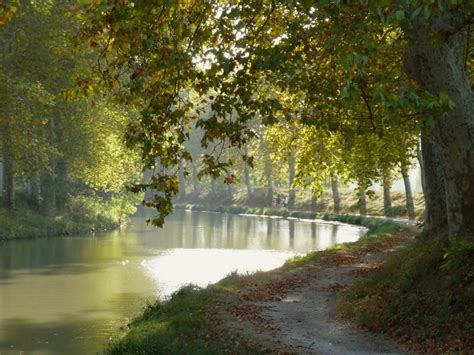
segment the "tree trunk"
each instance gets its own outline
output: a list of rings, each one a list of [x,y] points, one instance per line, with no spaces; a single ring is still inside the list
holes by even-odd
[[[60,212],[64,212],[66,207],[68,194],[68,174],[67,163],[64,158],[58,158],[56,166],[56,179],[55,183],[56,193],[56,209]]]
[[[268,191],[267,194],[267,199],[266,204],[270,206],[274,205],[273,204],[273,200],[274,184],[272,174],[273,176],[273,165],[271,160],[270,157],[269,149],[267,143],[262,139],[260,144],[260,148],[263,154],[264,158],[264,174],[267,184]]]
[[[271,205],[272,207],[273,200],[273,196],[274,186],[272,174],[272,163],[269,157],[267,156],[265,160],[265,164],[264,169],[265,175],[267,182],[268,193],[267,194],[267,204]]]
[[[4,189],[3,190],[3,204],[5,208],[9,209],[13,209],[15,205],[14,175],[13,174],[13,158],[11,149],[12,147],[10,126],[8,121],[4,127],[2,138],[3,172]]]
[[[439,154],[440,161],[443,171],[446,209],[449,233],[453,235],[463,234],[474,238],[474,119],[474,97],[464,69],[464,52],[467,35],[467,31],[462,14],[454,10],[447,11],[436,17],[430,18],[429,23],[419,20],[414,25],[412,43],[406,55],[405,66],[408,74],[424,89],[437,96],[441,94],[449,96],[455,107],[449,112],[439,112],[434,114],[436,118],[435,129],[427,133]],[[427,206],[431,211],[444,206]],[[423,156],[426,164],[427,158],[424,151]],[[434,202],[428,199],[427,203]]]
[[[367,214],[367,201],[366,194],[367,184],[360,182],[359,183],[359,191],[360,197],[359,212],[361,216],[366,216]]]
[[[41,179],[41,191],[43,192],[41,210],[45,215],[53,215],[56,213],[57,197],[57,191],[55,173],[56,175],[56,157],[54,154],[50,154],[48,158],[49,167],[49,171],[42,174]],[[48,138],[49,142],[52,147],[56,147],[55,122],[54,115],[49,120],[47,126],[47,130]]]
[[[246,162],[244,168],[244,181],[246,186],[247,194],[247,199],[248,197],[249,199],[253,192],[253,190],[250,178],[250,169]]]
[[[210,175],[211,189],[211,194],[214,198],[217,195],[216,190],[216,184],[215,179],[211,176]]]
[[[55,214],[56,210],[56,196],[55,181],[54,172],[50,171],[42,174],[40,182],[40,188],[42,192],[41,208],[41,212],[46,215],[50,216]],[[54,164],[50,160],[50,165]],[[52,169],[51,165],[49,169]]]
[[[288,194],[289,192],[288,205],[288,209],[293,209],[295,204],[296,193],[292,186],[294,182],[295,174],[296,156],[295,147],[291,147],[291,153],[289,157],[288,165],[289,173],[288,181],[289,185],[289,189]]]
[[[311,199],[311,210],[314,212],[316,212],[317,208],[317,198],[314,194]]]
[[[228,196],[231,202],[233,201],[233,194],[234,196],[233,185],[231,184],[227,184],[227,186]]]
[[[443,171],[441,166],[439,154],[436,149],[437,145],[432,142],[432,137],[428,137],[424,133],[421,137],[422,174],[422,184],[425,203],[424,226],[424,231],[427,233],[439,234],[448,230],[448,226],[445,196]]]
[[[196,163],[193,162],[192,165],[192,171],[193,189],[193,193],[194,197],[199,197],[200,193],[200,188],[198,174]]]
[[[392,183],[390,171],[386,171],[384,174],[383,179],[383,183],[384,203],[384,212],[385,216],[390,216],[392,213],[391,208],[392,210],[392,206],[391,191],[390,191]]]
[[[423,191],[424,191],[424,187],[425,183],[424,178],[425,180],[424,172],[425,168],[423,159],[422,155],[421,140],[421,138],[419,144],[417,144],[417,159],[420,167],[421,177],[421,183]]]
[[[340,197],[338,187],[338,180],[337,176],[333,173],[331,172],[330,174],[332,191],[334,208],[334,213],[336,214],[340,214]]]
[[[402,164],[401,171],[405,187],[406,199],[406,204],[408,217],[410,220],[414,220],[415,216],[413,197],[410,180],[409,178],[408,169],[406,165]]]
[[[179,200],[183,200],[186,196],[186,181],[184,173],[184,164],[182,159],[179,160],[178,168],[178,172],[179,188],[178,198]]]
[[[244,182],[246,186],[247,192],[247,198],[248,200],[253,192],[253,190],[250,178],[250,167],[248,163],[244,161],[244,169],[243,173],[244,177]],[[248,149],[246,145],[244,148],[244,153],[247,157],[248,153]]]
[[[41,201],[40,177],[39,173],[36,171],[32,173],[32,174],[29,181],[30,188],[29,201],[32,207],[37,208],[36,209],[40,207]]]

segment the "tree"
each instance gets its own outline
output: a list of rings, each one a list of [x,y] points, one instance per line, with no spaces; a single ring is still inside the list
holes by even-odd
[[[473,20],[473,3],[456,2],[454,6],[449,7],[427,18],[418,18],[408,22],[403,27],[409,36],[411,42],[407,49],[405,63],[406,71],[417,84],[431,94],[452,99],[452,109],[448,114],[438,113],[433,115],[436,121],[434,128],[428,132],[423,132],[439,152],[445,195],[444,206],[438,200],[440,210],[446,209],[447,217],[447,228],[451,234],[472,234],[474,230],[473,210],[474,206],[474,161],[470,153],[474,143],[473,131],[474,97],[465,69],[465,56],[468,37],[469,25]],[[434,160],[427,158],[425,162],[425,166]],[[438,175],[429,176],[425,173],[425,179],[430,179]],[[432,211],[435,206],[429,206],[428,213]],[[427,221],[432,221],[429,215]],[[433,202],[428,199],[428,204]]]
[[[19,4],[19,0],[4,0],[0,5],[0,26],[3,25],[8,22],[16,11]]]
[[[367,215],[367,182],[362,179],[361,179],[358,184],[359,205],[359,213],[362,217]]]
[[[233,146],[242,147],[254,134],[246,125],[257,113],[267,125],[285,117],[285,100],[288,95],[299,98],[299,114],[296,120],[324,131],[339,132],[349,141],[373,135],[384,136],[396,135],[400,139],[421,133],[437,152],[442,169],[439,174],[425,175],[426,179],[439,179],[430,185],[444,185],[445,194],[444,203],[427,197],[427,222],[434,220],[428,214],[446,211],[447,228],[452,234],[461,233],[474,235],[474,182],[471,133],[472,129],[473,97],[464,66],[467,29],[473,18],[473,2],[458,0],[390,2],[385,1],[355,2],[297,1],[289,3],[280,1],[202,2],[193,5],[185,3],[164,3],[160,9],[147,2],[134,3],[109,1],[96,3],[80,15],[84,21],[83,38],[103,49],[101,73],[111,88],[121,87],[120,96],[131,102],[145,103],[142,110],[141,131],[135,133],[135,139],[147,156],[162,156],[168,165],[175,165],[182,153],[179,146],[186,137],[180,126],[190,118],[185,113],[192,108],[179,98],[181,87],[193,87],[201,96],[213,91],[213,116],[204,121],[196,119],[204,131],[204,142],[227,139]],[[207,163],[214,171],[225,174],[228,164],[215,164],[211,158]],[[424,159],[425,170],[433,170],[431,156]],[[238,111],[238,120],[227,118],[226,111]],[[379,170],[370,168],[370,179],[379,177]],[[169,205],[165,204],[158,206],[158,212],[168,213]],[[164,132],[175,131],[175,138],[171,139]]]
[[[392,205],[391,194],[390,190],[393,182],[391,177],[391,173],[389,170],[385,170],[384,172],[383,170],[383,184],[384,206],[384,212],[385,216],[390,216],[391,214]]]
[[[123,136],[128,123],[133,120],[133,109],[125,110],[121,104],[113,104],[106,98],[93,93],[87,97],[77,92],[73,74],[76,69],[90,67],[92,49],[77,54],[70,40],[71,33],[78,28],[74,18],[65,16],[70,4],[66,2],[11,1],[0,5],[0,10],[11,4],[8,21],[0,26],[0,123],[3,165],[6,184],[3,199],[6,208],[15,208],[15,191],[26,185],[30,206],[45,214],[53,215],[71,211],[79,205],[93,205],[99,200],[105,205],[119,204],[123,213],[132,202],[124,189],[125,184],[137,179],[141,169],[137,152],[126,148]],[[96,211],[81,211],[81,213],[96,213]]]
[[[406,199],[407,213],[410,220],[412,220],[415,218],[415,214],[413,197],[410,180],[409,178],[408,169],[406,165],[402,163],[401,168],[401,172],[405,187],[406,195]]]
[[[340,212],[340,198],[338,184],[338,178],[335,174],[331,172],[330,174],[331,186],[333,198],[334,209],[334,213],[339,214]]]
[[[243,172],[244,178],[244,182],[246,186],[247,192],[247,199],[249,199],[253,192],[252,183],[251,185],[250,176],[250,167],[248,163],[244,160],[243,163],[244,163]],[[244,151],[243,153],[245,157],[249,156],[248,148],[248,144],[244,146]]]

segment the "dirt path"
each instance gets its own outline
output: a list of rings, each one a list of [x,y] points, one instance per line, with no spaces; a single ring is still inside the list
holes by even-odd
[[[350,285],[359,277],[375,269],[394,251],[410,239],[411,235],[404,235],[379,244],[333,255],[316,262],[310,269],[306,268],[295,272],[290,276],[256,288],[250,295],[246,306],[248,311],[253,312],[246,320],[251,322],[257,330],[258,336],[274,350],[286,352],[326,354],[371,354],[384,353],[401,354],[407,352],[398,345],[383,338],[382,336],[365,332],[337,318],[335,307],[337,293]]]

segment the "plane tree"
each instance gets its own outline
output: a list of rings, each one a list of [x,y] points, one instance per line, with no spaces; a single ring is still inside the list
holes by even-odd
[[[83,23],[81,40],[101,49],[96,80],[107,86],[121,100],[137,106],[141,112],[141,122],[129,130],[129,139],[142,149],[144,162],[152,164],[157,155],[165,166],[176,166],[181,158],[189,155],[181,146],[188,136],[182,126],[191,120],[204,131],[202,145],[225,140],[239,148],[254,136],[246,123],[259,114],[264,124],[276,123],[285,107],[281,102],[285,95],[300,96],[299,119],[304,124],[351,138],[374,134],[380,136],[391,134],[413,136],[412,126],[421,133],[427,212],[426,229],[474,236],[474,187],[473,124],[474,100],[466,69],[470,65],[468,29],[473,20],[474,5],[469,1],[458,0],[362,1],[240,1],[162,2],[159,7],[153,2],[98,0],[88,3],[74,14]],[[153,178],[148,186],[140,185],[136,189],[157,188],[164,192],[153,204],[159,212],[155,224],[161,225],[165,215],[172,210],[171,199],[179,187],[174,174],[162,174]],[[205,99],[212,90],[212,116],[204,119],[187,115],[193,106],[178,95],[183,88],[191,88]],[[208,158],[206,171],[225,175],[229,165]],[[228,117],[235,109],[238,119]]]

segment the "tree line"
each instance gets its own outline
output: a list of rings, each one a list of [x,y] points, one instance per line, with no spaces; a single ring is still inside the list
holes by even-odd
[[[138,153],[126,147],[123,137],[127,125],[134,116],[133,110],[110,100],[111,99],[99,93],[85,94],[77,88],[78,81],[77,72],[92,65],[95,50],[77,51],[72,39],[78,31],[78,22],[69,15],[71,3],[67,1],[24,1],[18,2],[13,1],[2,5],[4,23],[0,28],[0,135],[3,172],[3,184],[2,205],[8,210],[27,207],[48,216],[67,213],[100,213],[101,209],[123,209],[124,213],[132,207],[132,199],[125,190],[125,185],[139,178],[141,167]]]
[[[308,144],[308,138],[315,139],[316,132],[305,127],[294,127],[288,129],[288,125],[277,125],[267,128],[256,121],[254,128],[259,131],[258,137],[250,141],[240,149],[228,149],[226,153],[234,162],[228,171],[233,178],[233,183],[225,183],[223,176],[219,178],[198,176],[203,164],[201,156],[207,153],[200,146],[201,131],[195,129],[185,147],[191,152],[192,160],[188,162],[181,161],[178,173],[178,179],[180,187],[177,197],[177,202],[201,202],[209,199],[233,204],[235,198],[240,203],[255,205],[274,206],[283,188],[286,208],[294,209],[299,196],[308,190],[312,196],[311,208],[315,209],[319,198],[325,188],[332,192],[333,213],[341,213],[340,185],[357,184],[353,194],[359,199],[359,214],[367,215],[367,196],[372,196],[376,193],[370,185],[363,186],[357,178],[354,161],[335,155],[345,153],[335,147],[336,139],[319,138],[319,148],[315,149],[314,145]],[[387,167],[381,164],[379,149],[383,149],[384,142],[379,142],[380,148],[368,147],[374,159],[373,170],[378,170],[377,177],[370,181],[383,187],[383,213],[387,216],[393,215],[391,191],[394,181],[402,179],[404,184],[407,216],[411,219],[415,219],[415,211],[412,184],[409,177],[409,170],[413,165],[418,150],[416,146],[407,147],[405,160],[396,162]],[[234,186],[245,190],[245,199],[240,192],[236,197]],[[252,156],[252,168],[241,156]],[[286,134],[289,129],[292,133]]]
[[[240,148],[257,135],[250,123],[258,116],[264,125],[282,124],[307,126],[310,149],[320,149],[319,139],[334,139],[335,161],[341,156],[353,167],[350,172],[363,188],[381,173],[379,167],[404,161],[406,153],[420,137],[426,204],[425,229],[430,231],[474,235],[474,190],[472,150],[472,118],[473,114],[471,28],[474,10],[472,2],[460,0],[360,1],[243,1],[236,3],[206,1],[193,3],[169,2],[156,3],[125,1],[97,1],[84,6],[77,14],[83,25],[81,33],[85,42],[103,49],[97,83],[103,84],[111,90],[120,90],[122,97],[140,107],[141,121],[129,135],[147,158],[145,163],[152,166],[157,156],[163,166],[171,168],[192,157],[184,147],[191,126],[201,127],[204,132],[201,143],[204,148],[219,142]],[[171,211],[170,200],[178,190],[177,171],[168,170],[136,188],[162,190],[150,204],[158,209],[157,224],[162,224],[164,215]],[[202,171],[207,174],[228,175],[230,160],[207,156]],[[312,160],[305,175],[297,178],[301,182],[323,166],[309,155]],[[204,119],[198,114],[199,106],[210,104],[214,114]],[[196,104],[181,95],[192,90],[201,102]],[[330,158],[329,165],[339,166]]]

